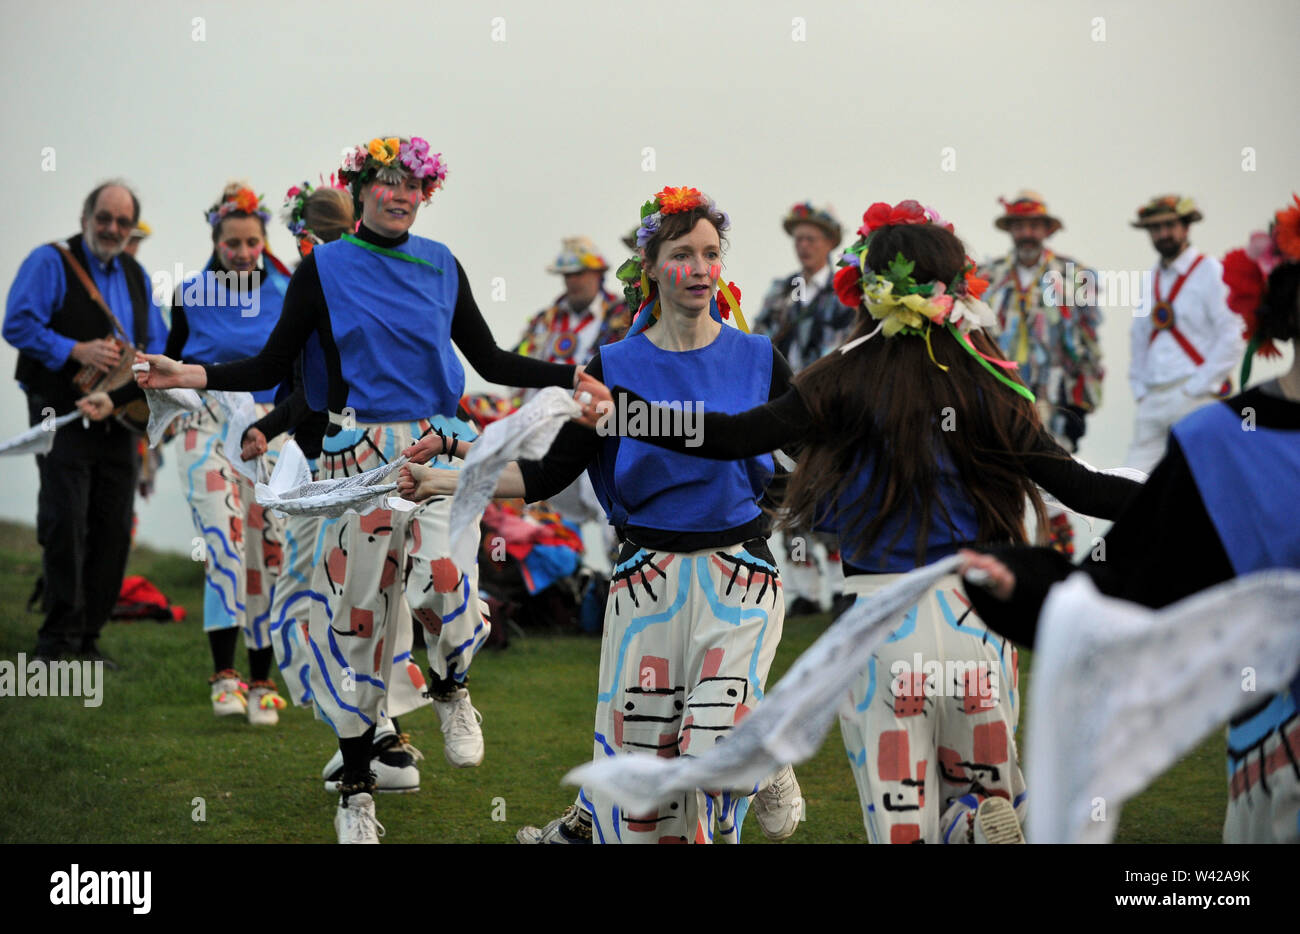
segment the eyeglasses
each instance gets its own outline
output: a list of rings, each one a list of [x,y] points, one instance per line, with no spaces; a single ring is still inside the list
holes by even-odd
[[[125,229],[129,231],[134,229],[136,225],[135,221],[131,218],[119,216],[115,218],[108,212],[102,211],[97,213],[93,217],[94,221],[99,225],[105,227],[111,226],[115,221],[119,228]]]

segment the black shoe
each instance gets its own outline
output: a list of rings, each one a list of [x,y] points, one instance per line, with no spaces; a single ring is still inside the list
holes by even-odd
[[[121,671],[122,665],[104,654],[97,648],[93,647],[89,649],[83,649],[76,657],[85,661],[98,662],[102,663],[104,668],[109,671]]]
[[[818,604],[807,598],[802,596],[795,599],[788,608],[786,614],[787,617],[794,617],[812,615],[822,612],[822,608]]]
[[[468,675],[462,682],[457,682],[450,672],[446,678],[439,678],[432,667],[427,667],[426,671],[428,676],[422,696],[437,700],[447,700],[455,697],[459,688],[468,687],[469,681]]]
[[[831,613],[832,615],[832,622],[836,620],[841,616],[856,602],[856,595],[849,593],[836,594],[833,600]]]

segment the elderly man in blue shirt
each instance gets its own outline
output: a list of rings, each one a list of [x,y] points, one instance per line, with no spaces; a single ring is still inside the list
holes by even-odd
[[[38,246],[24,261],[8,294],[2,337],[21,352],[15,376],[27,395],[30,425],[78,409],[87,417],[58,429],[50,453],[37,456],[40,484],[36,534],[43,549],[44,613],[35,653],[38,659],[87,658],[118,667],[101,653],[96,641],[118,597],[129,548],[137,465],[134,433],[109,415],[141,394],[132,380],[112,392],[85,392],[73,381],[86,367],[105,374],[121,363],[123,349],[114,337],[155,354],[165,347],[166,327],[145,271],[123,250],[139,219],[139,201],[123,183],[111,182],[98,186],[84,202],[80,234],[63,242]]]

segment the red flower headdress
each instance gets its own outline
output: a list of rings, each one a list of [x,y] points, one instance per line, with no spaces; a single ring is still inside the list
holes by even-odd
[[[205,214],[206,219],[211,226],[217,227],[228,214],[235,213],[260,217],[264,224],[271,220],[271,212],[264,207],[261,196],[257,195],[253,190],[245,186],[236,187],[230,186],[220,201],[212,206]]]
[[[1033,394],[1024,386],[998,371],[1015,369],[1016,364],[997,357],[989,357],[970,344],[968,332],[994,326],[997,317],[980,298],[989,284],[976,276],[976,263],[967,256],[962,269],[951,282],[917,282],[912,276],[915,264],[899,253],[882,273],[868,268],[865,257],[875,232],[889,226],[930,224],[954,232],[953,225],[944,222],[936,210],[909,199],[893,206],[883,202],[873,203],[864,214],[858,240],[840,258],[841,269],[834,276],[834,288],[841,302],[852,308],[862,307],[880,323],[875,330],[844,345],[839,351],[844,354],[882,331],[886,338],[899,334],[921,336],[930,348],[931,330],[936,326],[949,332],[959,345],[999,381],[1032,402]],[[931,347],[930,359],[943,370],[948,369],[936,361]]]
[[[1243,335],[1248,343],[1242,366],[1240,385],[1244,388],[1249,378],[1253,358],[1256,353],[1266,358],[1280,357],[1281,353],[1270,340],[1258,337],[1258,310],[1264,294],[1268,276],[1281,263],[1300,262],[1300,196],[1293,195],[1293,204],[1277,212],[1267,232],[1259,231],[1253,232],[1246,248],[1232,250],[1224,256],[1222,278],[1228,289],[1227,304],[1232,311],[1242,317],[1244,325]]]
[[[651,318],[658,319],[659,309],[655,289],[643,272],[643,252],[650,239],[658,232],[666,215],[681,213],[703,207],[722,216],[721,230],[726,231],[730,226],[729,214],[716,206],[713,200],[696,188],[684,186],[674,188],[666,186],[651,199],[643,204],[640,211],[640,224],[635,234],[638,253],[623,263],[616,272],[617,278],[624,283],[624,292],[629,308],[634,309],[632,326],[624,337],[633,336],[648,325]],[[740,290],[734,282],[724,283],[720,280],[715,298],[720,316],[727,320],[735,312],[737,325],[742,331],[749,332],[740,305]],[[649,317],[643,318],[640,314],[648,308]]]

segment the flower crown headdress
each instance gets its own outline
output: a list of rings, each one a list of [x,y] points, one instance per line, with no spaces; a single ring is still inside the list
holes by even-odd
[[[357,199],[364,185],[377,177],[382,181],[395,183],[403,172],[408,172],[423,183],[421,203],[427,202],[437,190],[443,186],[447,173],[447,166],[440,153],[430,154],[428,141],[418,137],[409,138],[376,138],[345,153],[338,175],[343,186]]]
[[[714,201],[696,188],[684,187],[665,187],[650,200],[645,202],[640,209],[640,223],[635,234],[638,253],[622,264],[616,272],[617,278],[624,283],[624,294],[629,308],[635,309],[632,326],[626,334],[630,337],[646,326],[637,327],[637,319],[648,305],[651,318],[658,319],[660,311],[656,288],[645,274],[644,265],[645,250],[649,242],[660,229],[665,216],[701,208],[720,215],[722,219],[720,231],[724,232],[730,228],[729,214],[717,207]],[[716,299],[719,313],[724,320],[734,313],[739,328],[748,334],[748,328],[740,308],[740,289],[733,283],[723,283],[720,279]]]
[[[1300,196],[1293,194],[1293,204],[1276,212],[1267,232],[1257,231],[1252,233],[1245,248],[1231,251],[1224,256],[1222,278],[1228,289],[1227,303],[1230,309],[1242,317],[1244,322],[1243,335],[1248,342],[1241,369],[1240,386],[1245,387],[1249,378],[1255,353],[1265,358],[1280,357],[1281,353],[1270,339],[1261,339],[1258,333],[1258,312],[1271,270],[1282,264],[1300,262]]]
[[[229,215],[236,212],[260,217],[264,224],[271,220],[271,213],[262,203],[262,196],[257,195],[253,190],[247,187],[241,187],[225,195],[207,211],[205,217],[210,226],[215,228]]]
[[[838,263],[843,267],[834,276],[834,288],[841,302],[855,309],[860,303],[879,324],[873,331],[839,348],[842,355],[882,332],[887,339],[898,334],[924,337],[931,360],[943,371],[949,369],[934,359],[930,332],[936,326],[947,330],[972,357],[1004,384],[1033,402],[1033,394],[1023,385],[1007,378],[1000,370],[1016,369],[1016,363],[988,356],[977,350],[966,336],[971,332],[996,325],[996,314],[980,299],[989,282],[976,276],[976,263],[968,256],[962,269],[950,283],[933,280],[920,283],[911,275],[916,264],[899,253],[880,274],[868,267],[866,257],[873,234],[885,227],[905,225],[934,225],[953,232],[953,225],[944,222],[938,212],[913,200],[906,200],[892,206],[883,202],[873,203],[864,214],[857,241],[845,251]]]

